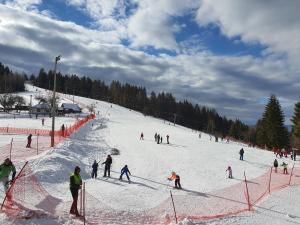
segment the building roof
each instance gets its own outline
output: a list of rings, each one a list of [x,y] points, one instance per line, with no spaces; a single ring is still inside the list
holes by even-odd
[[[62,103],[61,107],[65,109],[73,110],[74,111],[81,111],[81,109],[77,104],[69,103]]]
[[[51,106],[47,103],[42,103],[32,106],[32,108],[41,109],[51,109]]]

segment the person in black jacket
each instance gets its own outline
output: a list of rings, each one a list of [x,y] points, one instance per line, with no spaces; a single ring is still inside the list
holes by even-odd
[[[275,169],[275,173],[277,173],[278,163],[277,159],[275,159],[273,165]]]
[[[76,166],[74,172],[70,177],[70,190],[73,198],[73,202],[70,210],[70,214],[73,214],[77,216],[81,216],[80,215],[77,208],[78,194],[80,188],[81,190],[82,180],[80,174],[80,167]]]
[[[239,152],[240,156],[240,160],[243,160],[244,151],[243,147],[242,150],[241,148]]]
[[[110,155],[108,155],[105,162],[101,163],[104,164],[105,164],[104,174],[103,177],[106,177],[108,173],[108,177],[110,177],[110,168],[112,163],[112,159]]]
[[[98,164],[96,160],[95,160],[92,166],[92,170],[93,168],[92,173],[92,178],[96,178],[95,179],[97,178]]]

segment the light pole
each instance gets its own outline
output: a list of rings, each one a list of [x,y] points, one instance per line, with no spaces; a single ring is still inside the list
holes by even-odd
[[[51,147],[54,147],[54,140],[55,124],[56,107],[55,95],[56,93],[56,73],[57,63],[60,59],[61,57],[60,55],[56,57],[55,58],[54,76],[54,80],[53,91],[52,108],[52,125],[51,142]]]

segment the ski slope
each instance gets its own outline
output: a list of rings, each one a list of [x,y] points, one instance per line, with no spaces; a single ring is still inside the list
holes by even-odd
[[[230,143],[210,141],[209,135],[203,133],[199,139],[198,133],[187,128],[158,119],[109,103],[80,97],[76,97],[76,101],[81,102],[86,105],[95,104],[95,111],[99,113],[94,121],[90,122],[52,150],[36,159],[32,160],[30,164],[42,185],[54,196],[66,200],[70,200],[69,185],[69,176],[77,165],[81,167],[81,175],[86,184],[87,191],[110,207],[119,210],[147,210],[156,206],[169,197],[170,187],[174,194],[189,195],[194,192],[205,193],[221,189],[242,182],[245,171],[249,180],[265,173],[270,167],[274,160],[274,154],[260,149],[250,148],[239,143],[232,142]],[[257,213],[253,213],[225,219],[203,222],[198,224],[257,224],[259,220],[265,224],[274,224],[273,222],[267,223],[263,214],[269,213],[263,209]],[[91,167],[94,160],[104,162],[107,155],[111,153],[111,149],[119,149],[120,155],[112,155],[113,161],[111,178],[103,178],[103,164],[100,168],[97,179],[90,179]],[[172,184],[166,179],[173,170],[181,176],[181,184],[184,190],[176,190],[171,188]],[[127,163],[132,175],[130,184],[118,180],[121,168]],[[18,222],[18,224],[57,224],[53,221],[43,220]],[[295,194],[295,199],[299,194],[299,187],[281,191],[278,195],[287,195],[291,192]],[[264,203],[266,208],[272,208],[276,203],[277,196],[274,196],[275,200],[271,198]],[[234,179],[227,179],[226,169],[228,165],[232,166]],[[155,132],[163,136],[163,144],[157,144],[154,140]],[[243,147],[245,151],[244,161],[239,161],[239,150]],[[280,224],[291,224],[287,221],[293,220],[300,222],[297,218],[283,220],[279,218]],[[9,224],[5,217],[0,215],[0,224]],[[291,159],[279,159],[280,164],[284,161],[292,165]],[[76,224],[76,221],[61,222],[60,224]],[[170,135],[170,144],[166,144],[166,135]],[[185,220],[182,224],[197,224]],[[33,88],[43,94],[46,92],[41,89]],[[144,135],[144,140],[140,140],[141,131]],[[70,101],[60,94],[63,101]],[[122,179],[126,181],[126,176]]]

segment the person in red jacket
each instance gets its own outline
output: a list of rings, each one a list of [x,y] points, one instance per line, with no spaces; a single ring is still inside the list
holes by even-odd
[[[175,180],[175,188],[180,189],[182,189],[180,182],[180,176],[174,172],[172,172],[170,177],[167,179],[171,181],[174,180]]]

